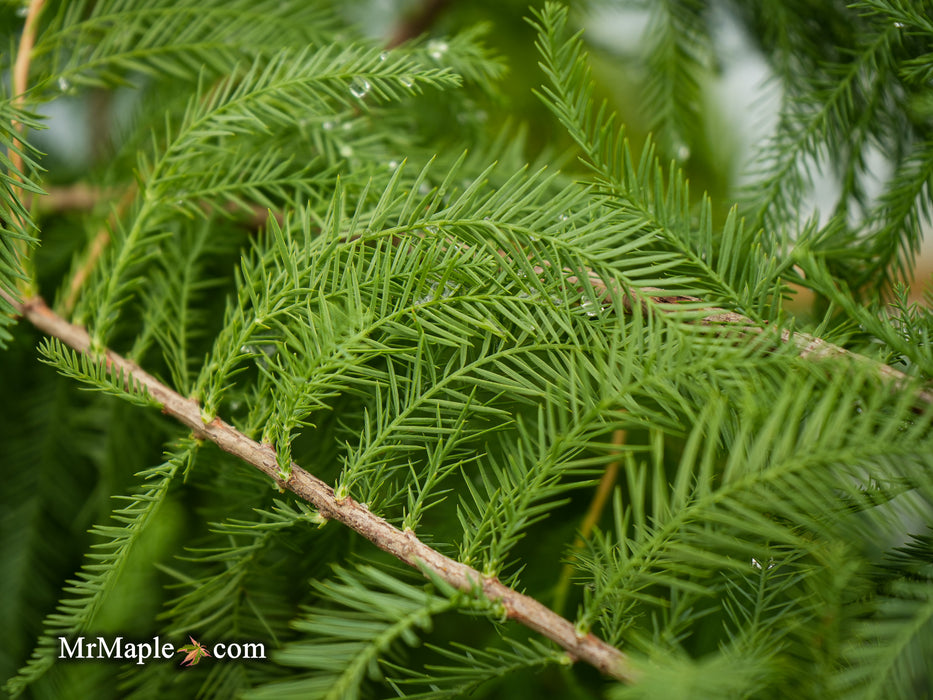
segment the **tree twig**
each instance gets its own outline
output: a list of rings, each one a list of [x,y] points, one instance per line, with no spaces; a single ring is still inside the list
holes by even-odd
[[[35,41],[39,18],[46,0],[31,0],[29,4],[13,70],[12,83],[13,102],[18,108],[23,105],[28,84],[28,77],[32,51]],[[23,171],[23,161],[18,149],[22,146],[19,140],[14,139],[10,154],[10,158],[13,168],[13,177],[17,178],[16,171]],[[12,125],[16,132],[21,134],[23,130],[23,125],[15,120]]]
[[[574,569],[573,562],[577,554],[584,546],[586,541],[599,521],[605,508],[609,496],[616,482],[620,465],[620,460],[616,459],[609,464],[604,471],[581,525],[578,535],[572,546],[570,556],[562,568],[560,577],[554,597],[554,605],[555,611],[562,614],[569,592]],[[622,429],[614,430],[612,438],[612,444],[615,448],[619,448],[625,443],[626,431]]]
[[[105,361],[110,371],[122,371],[127,378],[145,387],[153,398],[161,404],[163,412],[189,428],[196,437],[212,441],[223,450],[256,467],[282,488],[288,489],[317,508],[323,517],[341,522],[403,562],[420,570],[425,570],[456,588],[468,592],[478,592],[501,605],[509,618],[539,633],[560,645],[572,659],[586,662],[608,675],[625,682],[637,681],[638,673],[628,656],[591,634],[579,634],[573,624],[531,597],[522,594],[472,568],[443,555],[425,544],[410,530],[400,530],[351,498],[338,499],[332,487],[293,463],[287,480],[281,479],[274,449],[251,439],[218,417],[206,424],[202,421],[200,407],[196,401],[183,397],[132,362],[109,350],[99,355],[92,354],[90,337],[84,329],[69,323],[49,309],[41,297],[34,297],[21,304],[0,290],[17,311],[43,333],[57,338],[77,351]]]
[[[914,383],[909,376],[884,363],[851,351],[810,334],[782,329],[779,335],[779,341],[797,347],[799,358],[818,361],[836,358],[873,370],[880,380],[898,390],[910,390],[917,401],[933,405],[933,390],[908,386]],[[625,308],[630,310],[637,305],[647,312],[649,302],[671,305],[671,313],[676,309],[676,304],[696,304],[704,302],[701,298],[685,295],[671,296],[654,287],[642,287],[635,290],[616,289],[613,285],[607,283],[594,272],[587,270],[588,283],[598,295],[605,299],[611,297],[614,291],[621,295]],[[744,336],[763,336],[770,332],[769,328],[760,326],[747,316],[721,308],[710,306],[699,310],[699,322],[708,326],[721,326],[725,330]],[[581,284],[580,279],[569,270],[565,269],[568,274],[567,280],[569,284]],[[544,272],[544,266],[534,266],[534,272],[539,275]]]
[[[138,187],[134,184],[126,188],[107,220],[95,236],[88,247],[84,261],[74,272],[68,285],[68,290],[64,298],[57,307],[66,317],[73,311],[82,287],[110,242],[110,231],[137,196]],[[49,188],[47,195],[38,200],[37,206],[40,211],[59,213],[69,211],[90,211],[102,201],[113,197],[120,192],[119,188],[99,188],[79,183],[69,186]],[[270,215],[269,210],[258,205],[253,205],[245,222],[251,227],[258,228],[266,224]],[[242,211],[242,207],[232,203],[225,208],[231,215]],[[285,218],[278,212],[270,213],[281,224]],[[211,208],[206,202],[202,202],[202,209],[207,211]]]
[[[46,0],[31,0],[28,7],[25,21],[13,69],[12,80],[13,105],[19,108],[24,104],[32,52],[36,36],[39,18]],[[10,166],[9,171],[13,181],[12,196],[24,202],[23,189],[14,183],[21,181],[19,173],[24,171],[24,164],[20,149],[24,146],[19,139],[14,137],[9,152]],[[28,250],[26,242],[22,240],[18,242],[19,255],[25,260]],[[23,131],[23,124],[14,120],[11,125],[15,134],[21,135]],[[32,282],[27,280],[25,292],[31,292]],[[10,216],[19,218],[19,214],[11,209]]]
[[[137,192],[137,186],[131,185],[125,192],[111,212],[106,224],[102,226],[90,244],[86,257],[79,267],[75,270],[68,284],[68,291],[61,303],[61,309],[66,315],[70,315],[75,306],[82,287],[111,241],[110,229],[116,225],[119,219],[134,200]],[[61,191],[57,192],[58,201],[54,203],[62,207],[66,203],[85,206],[90,209],[94,207],[101,197],[100,191],[93,188],[82,186],[74,197],[66,197]]]
[[[70,185],[46,187],[44,196],[35,203],[39,212],[57,214],[75,211],[84,212],[93,210],[101,201],[114,198],[119,192],[119,188],[111,187],[101,187],[80,183],[75,183]]]

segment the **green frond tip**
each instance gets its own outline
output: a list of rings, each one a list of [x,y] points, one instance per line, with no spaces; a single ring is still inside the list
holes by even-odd
[[[197,440],[186,440],[181,442],[162,464],[140,473],[140,488],[132,495],[123,497],[125,503],[114,509],[111,515],[117,525],[96,525],[91,532],[101,540],[86,554],[83,566],[67,583],[55,612],[48,615],[43,623],[43,632],[26,664],[19,670],[18,674],[7,681],[4,690],[13,698],[22,694],[28,686],[40,679],[55,663],[59,637],[74,637],[95,629],[110,596],[119,589],[122,574],[141,537],[156,520],[157,515],[177,472],[190,462],[198,448]]]
[[[924,697],[922,688],[930,688],[930,659],[933,652],[933,580],[928,578],[920,580],[900,580],[892,583],[891,595],[877,598],[875,615],[857,625],[855,637],[845,647],[847,664],[833,680],[837,689],[853,694],[849,696],[874,699]]]
[[[482,686],[521,671],[536,671],[550,666],[570,664],[565,653],[534,640],[525,644],[509,639],[507,648],[493,648],[479,649],[456,643],[447,648],[430,645],[425,645],[440,656],[441,663],[426,665],[423,672],[387,662],[387,667],[396,674],[389,682],[400,697],[422,700],[441,700],[445,698],[468,697]]]
[[[768,255],[775,243],[755,229],[744,226],[735,213],[729,216],[719,232],[713,224],[713,204],[707,195],[700,198],[699,211],[692,205],[688,183],[682,171],[675,166],[662,168],[654,143],[649,137],[636,160],[620,120],[607,101],[597,102],[594,93],[594,80],[580,32],[569,32],[567,7],[549,2],[542,11],[535,10],[529,22],[537,33],[536,46],[542,59],[539,63],[548,83],[535,92],[577,145],[581,161],[591,173],[585,178],[608,196],[607,204],[648,236],[653,251],[670,256],[665,275],[658,283],[668,285],[674,280],[705,280],[704,288],[684,293],[700,297],[710,303],[729,306],[752,318],[773,318],[777,307],[772,301],[779,282],[780,269]],[[662,143],[680,141],[680,136],[667,138],[662,132]],[[674,149],[687,148],[682,142]]]
[[[93,3],[77,2],[64,5],[39,37],[33,52],[33,69],[36,73],[57,76],[45,89],[69,93],[83,87],[120,86],[138,81],[140,75],[184,83],[196,78],[200,69],[213,75],[222,75],[239,61],[267,54],[271,45],[299,48],[312,44],[325,44],[336,27],[332,9],[298,0],[155,0],[144,3],[129,3],[107,0]]]
[[[474,602],[462,596],[439,596],[423,583],[413,585],[373,566],[363,565],[352,571],[338,567],[330,580],[313,584],[320,597],[319,603],[291,625],[300,633],[299,639],[275,654],[275,660],[282,665],[301,669],[288,680],[266,684],[246,694],[247,698],[317,698],[331,700],[352,700],[362,697],[368,680],[383,678],[382,666],[396,657],[401,645],[414,646],[420,644],[420,634],[431,630],[435,616],[454,610],[476,613]]]
[[[125,372],[122,368],[115,370],[102,358],[96,358],[83,353],[79,353],[67,347],[58,338],[45,338],[40,344],[39,349],[43,362],[56,368],[63,375],[80,381],[88,385],[88,389],[119,397],[135,405],[143,407],[161,408],[161,404],[150,395],[147,388],[134,379],[131,373]]]

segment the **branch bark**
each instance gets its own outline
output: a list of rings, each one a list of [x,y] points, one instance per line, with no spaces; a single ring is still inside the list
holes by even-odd
[[[910,391],[918,403],[933,404],[933,389],[913,387],[914,382],[909,376],[890,366],[812,335],[783,329],[779,336],[780,341],[797,348],[799,357],[813,361],[827,360],[834,358],[872,369],[880,380],[899,391]],[[738,335],[748,337],[761,336],[769,332],[768,328],[760,326],[747,316],[721,308],[709,306],[700,310],[700,322],[705,325],[721,327]],[[626,290],[615,290],[622,296],[626,309],[631,310],[637,303],[647,312],[648,300],[657,303],[674,305],[680,303],[702,304],[702,299],[692,296],[665,296],[661,290],[650,287],[641,287],[636,293]],[[609,298],[613,290],[605,281],[593,272],[587,270],[588,282],[596,292],[604,298]],[[567,277],[568,284],[580,284],[580,279],[565,269],[571,275]],[[544,268],[540,266],[534,266],[535,274],[543,274]]]
[[[258,443],[218,417],[206,424],[202,421],[200,407],[196,401],[183,397],[132,362],[109,349],[100,355],[92,354],[90,337],[84,329],[68,322],[50,310],[40,296],[20,303],[0,290],[17,311],[43,333],[57,338],[75,350],[104,360],[111,371],[122,371],[147,389],[152,397],[161,404],[163,412],[188,427],[196,437],[214,442],[218,447],[259,469],[280,487],[291,491],[317,508],[323,517],[340,522],[408,565],[431,573],[456,588],[468,592],[478,592],[503,606],[509,619],[514,620],[559,644],[572,659],[586,662],[608,675],[628,683],[638,680],[638,673],[628,656],[591,634],[579,634],[572,623],[534,599],[518,592],[497,580],[440,553],[420,541],[412,531],[399,529],[351,498],[338,499],[332,487],[292,462],[289,479],[281,480],[275,452],[271,446]]]

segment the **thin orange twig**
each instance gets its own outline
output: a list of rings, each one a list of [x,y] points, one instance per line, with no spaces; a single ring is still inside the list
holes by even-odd
[[[13,103],[15,107],[20,108],[25,104],[25,96],[28,86],[29,68],[40,16],[46,0],[30,0],[13,70],[12,81]],[[20,174],[25,168],[21,151],[23,145],[19,139],[14,138],[9,153],[11,166],[9,175],[15,183],[21,181]],[[14,184],[11,193],[25,205],[23,188]],[[18,244],[20,258],[25,261],[28,251],[27,242],[20,240]],[[30,280],[20,282],[21,291],[25,294],[31,293],[33,284]],[[11,123],[14,133],[22,135],[24,128],[22,123],[14,119]],[[10,210],[10,215],[23,224],[18,212]]]
[[[578,535],[571,548],[571,555],[562,568],[561,574],[554,597],[554,608],[557,613],[562,614],[569,592],[574,569],[573,562],[578,552],[582,550],[586,541],[599,521],[603,513],[610,494],[616,482],[621,461],[617,459],[610,463],[603,474],[598,485],[586,514],[581,524]],[[627,432],[621,428],[613,432],[612,445],[616,448],[620,448],[625,442]]]
[[[127,188],[123,195],[111,212],[106,224],[100,229],[92,241],[83,262],[75,271],[70,280],[67,293],[61,304],[61,310],[67,317],[74,309],[81,289],[110,242],[110,230],[115,226],[120,218],[136,197],[137,189],[135,184]]]
[[[46,0],[31,0],[28,7],[23,32],[21,36],[13,71],[12,86],[14,106],[21,107],[25,101],[25,94],[28,87],[28,77],[32,51],[35,41],[39,17],[44,6]],[[22,144],[18,140],[14,140],[14,148],[9,156],[13,167],[13,177],[18,178],[17,171],[22,171],[23,163],[19,150]],[[14,120],[12,124],[14,131],[21,134],[23,130],[23,125]]]

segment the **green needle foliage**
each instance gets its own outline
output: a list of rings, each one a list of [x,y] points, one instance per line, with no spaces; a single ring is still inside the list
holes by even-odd
[[[909,698],[933,695],[933,414],[928,385],[933,373],[933,295],[916,302],[908,286],[933,195],[933,22],[921,1],[709,3],[699,0],[593,3],[647,14],[637,98],[656,139],[627,136],[605,68],[597,71],[576,17],[560,4],[454,3],[430,34],[388,49],[355,25],[366,6],[354,2],[110,1],[48,3],[38,21],[25,95],[0,94],[0,344],[0,467],[3,471],[0,604],[6,624],[0,675],[13,697],[264,697]],[[459,591],[428,565],[413,571],[173,420],[132,373],[111,366],[106,350],[121,354],[199,407],[205,425],[219,418],[275,451],[279,477],[287,481],[296,464],[434,549],[547,605],[629,656],[638,680],[626,686],[585,667],[476,588]],[[717,200],[688,186],[714,114],[705,95],[719,61],[715,22],[728,12],[767,58],[783,96],[776,128],[755,154],[748,183]],[[39,151],[50,103],[105,105],[120,119],[94,121],[100,159],[77,173]],[[59,660],[60,639],[97,638],[204,645],[198,664]],[[67,337],[44,339],[13,311],[38,295],[90,337],[90,355],[69,349]],[[804,207],[818,173],[835,181],[839,195],[822,218]],[[10,3],[1,8],[11,70],[24,18]],[[509,121],[512,106],[533,90],[542,105],[528,127]],[[218,659],[217,644],[262,644],[268,658]],[[90,187],[94,202],[76,210],[54,203],[64,187]],[[598,482],[615,472],[606,511],[587,513]],[[800,286],[814,293],[813,307],[793,314],[784,304]],[[522,58],[536,48],[536,74],[522,73]],[[575,545],[588,513],[598,521]],[[569,592],[561,583],[563,565],[573,567]],[[466,25],[487,9],[492,23]]]

